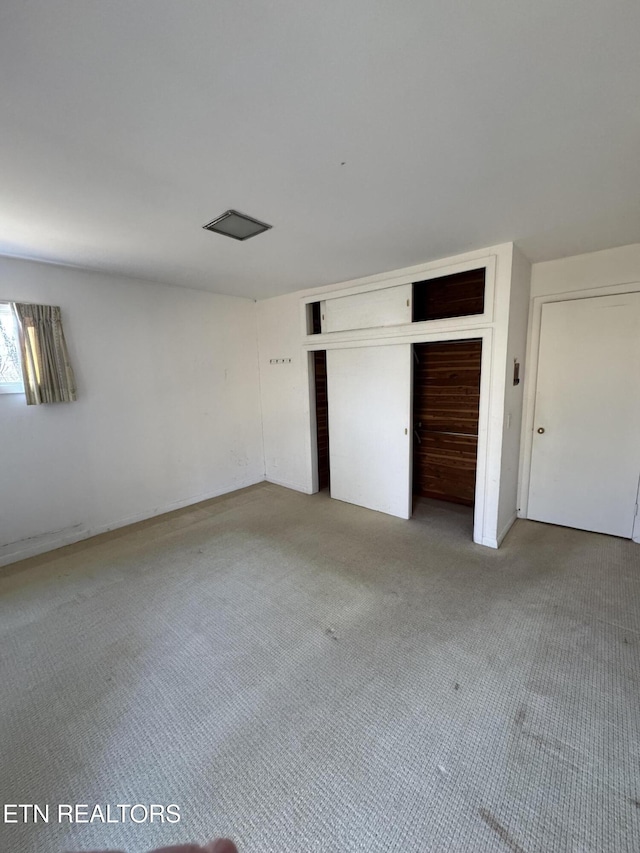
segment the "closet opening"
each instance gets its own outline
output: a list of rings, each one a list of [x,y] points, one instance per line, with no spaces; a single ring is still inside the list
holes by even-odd
[[[318,477],[318,486],[320,491],[329,488],[330,482],[329,441],[329,421],[327,383],[327,369],[326,350],[315,351],[311,354],[312,360],[315,391],[316,433]]]
[[[319,302],[309,303],[307,307],[307,321],[308,333],[313,335],[322,333],[322,326],[321,303]]]
[[[477,460],[482,339],[462,340],[413,344],[413,507],[423,499],[453,503],[468,507],[474,507]]]
[[[412,321],[417,322],[461,317],[482,314],[484,309],[486,269],[483,267],[478,269],[447,275],[413,283],[412,314]]]

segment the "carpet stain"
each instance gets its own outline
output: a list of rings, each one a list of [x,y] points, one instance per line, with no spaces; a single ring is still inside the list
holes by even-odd
[[[560,740],[556,738],[530,732],[525,732],[533,741],[542,746],[552,750],[558,753],[562,753],[566,745]]]
[[[502,826],[492,814],[487,809],[479,809],[479,813],[481,817],[485,822],[500,838],[509,849],[514,853],[527,853],[509,833],[506,828]]]
[[[516,725],[521,726],[524,721],[526,716],[526,712],[524,706],[521,706],[518,710],[515,716],[515,721]]]

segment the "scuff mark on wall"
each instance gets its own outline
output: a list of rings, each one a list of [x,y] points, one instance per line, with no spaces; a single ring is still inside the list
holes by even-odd
[[[29,542],[35,542],[49,536],[63,534],[77,530],[83,527],[82,522],[71,526],[66,526],[62,528],[51,530],[32,536],[22,538],[1,544],[0,549]]]

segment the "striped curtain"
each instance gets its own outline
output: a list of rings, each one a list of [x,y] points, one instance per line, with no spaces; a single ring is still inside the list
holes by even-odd
[[[76,400],[76,389],[74,375],[69,359],[62,325],[60,308],[56,306],[14,303],[14,308],[19,324],[23,374],[27,405],[36,405],[44,403],[68,402]]]

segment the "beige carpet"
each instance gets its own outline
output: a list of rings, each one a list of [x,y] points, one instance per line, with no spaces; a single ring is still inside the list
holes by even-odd
[[[331,500],[324,494],[309,497],[266,484],[7,568],[0,574],[2,798],[4,803],[179,804],[180,824],[0,825],[2,851],[17,853],[113,848],[139,853],[151,846],[230,835],[244,853],[295,851],[502,851],[514,853],[640,850],[640,547],[625,540],[519,521],[498,553],[472,544],[470,511],[424,501],[410,523]]]

